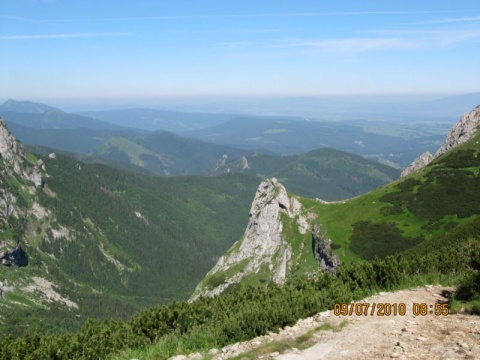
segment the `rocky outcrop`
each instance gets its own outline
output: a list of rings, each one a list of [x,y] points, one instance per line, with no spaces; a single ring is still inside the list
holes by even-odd
[[[227,155],[225,153],[216,163],[211,172],[214,174],[225,173],[223,172],[230,173],[241,172],[250,169],[250,165],[249,165],[247,157],[243,156],[237,159],[233,160],[229,160]]]
[[[458,122],[451,130],[442,146],[437,151],[433,157],[428,151],[423,154],[401,173],[401,177],[406,176],[424,167],[434,159],[442,155],[446,152],[467,141],[475,135],[480,124],[480,105],[469,113],[465,113]]]
[[[306,234],[309,229],[308,216],[297,199],[288,195],[286,189],[274,178],[263,181],[257,190],[249,215],[249,221],[243,239],[238,242],[220,259],[212,270],[207,275],[206,279],[218,276],[223,276],[223,282],[212,289],[205,280],[198,285],[193,297],[195,298],[201,295],[212,296],[221,293],[229,286],[238,282],[246,276],[258,273],[264,268],[268,268],[270,279],[279,284],[284,282],[291,263],[292,251],[290,244],[282,237],[283,226],[282,215],[295,222],[300,234]],[[232,267],[239,268],[232,275],[226,275]]]
[[[27,163],[24,148],[12,135],[7,128],[3,120],[0,117],[0,159],[2,160],[5,167],[5,172],[10,175],[17,176],[25,180],[29,180],[37,187],[42,186],[42,177],[38,165],[31,165]]]
[[[43,183],[42,176],[42,171],[45,171],[45,164],[40,160],[34,164],[28,161],[23,146],[12,135],[7,128],[3,120],[0,117],[0,217],[0,222],[5,222],[10,215],[16,216],[23,215],[33,211],[34,216],[40,217],[44,217],[45,210],[39,204],[35,204],[34,209],[28,209],[17,206],[17,194],[19,186],[25,194],[33,195],[37,188],[41,187]],[[11,181],[12,177],[16,179],[16,185],[12,185]],[[16,191],[13,190],[16,186]]]
[[[421,155],[410,165],[402,171],[400,177],[404,177],[409,175],[414,172],[424,167],[430,163],[433,159],[434,158],[432,154],[427,151]]]
[[[460,120],[452,129],[448,135],[444,143],[438,150],[435,155],[435,157],[438,157],[446,152],[467,141],[477,132],[480,121],[480,104],[472,111],[463,115]]]
[[[20,145],[8,130],[2,118],[0,118],[0,156],[4,163],[7,168],[13,170],[14,173],[19,174],[21,173],[21,168],[20,164],[23,162],[24,154]]]
[[[0,189],[0,219],[7,219],[14,211],[14,205],[16,201],[16,200],[15,196],[10,193],[5,189]]]
[[[319,225],[314,225],[312,229],[312,245],[313,251],[315,258],[319,264],[320,269],[328,271],[336,276],[337,268],[340,264],[340,261],[337,256],[333,251],[331,247],[331,240],[325,236]]]
[[[250,167],[247,159],[245,156],[242,156],[240,160],[242,170],[246,170],[251,168]]]

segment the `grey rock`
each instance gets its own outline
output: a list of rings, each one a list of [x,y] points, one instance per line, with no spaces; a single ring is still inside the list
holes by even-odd
[[[39,167],[46,168],[42,161],[35,164],[31,164],[27,161],[25,151],[22,144],[17,141],[8,130],[3,120],[0,117],[0,168],[5,175],[19,179],[27,185],[30,181],[34,186],[25,186],[23,190],[33,195],[37,189],[43,184],[41,171]],[[4,221],[9,215],[26,215],[26,209],[21,209],[17,206],[16,199],[6,188],[0,188],[0,221]]]
[[[220,350],[219,350],[215,348],[212,349],[211,348],[208,352],[208,356],[209,355],[213,356],[218,354],[219,352],[220,354]]]
[[[232,352],[236,352],[238,349],[240,345],[240,343],[234,343],[236,344],[229,345],[221,349],[223,353]]]
[[[336,274],[337,267],[340,265],[340,261],[331,248],[331,240],[325,236],[321,229],[320,225],[314,225],[312,229],[312,234],[313,248],[314,256],[322,270],[326,270],[332,273],[332,274]]]
[[[439,157],[446,152],[469,140],[477,131],[478,126],[480,123],[480,105],[473,110],[469,113],[464,114],[461,118],[459,122],[454,126],[448,135],[443,145],[436,151],[435,157]]]
[[[480,124],[480,105],[469,113],[465,113],[458,122],[451,130],[447,136],[445,141],[441,147],[437,151],[434,156],[427,152],[423,154],[401,173],[401,177],[407,176],[413,172],[418,170],[429,164],[434,159],[442,155],[448,151],[467,141],[475,135]]]
[[[430,163],[433,159],[434,158],[432,154],[427,151],[421,155],[410,165],[402,171],[400,177],[404,177],[409,175],[414,172],[424,167]]]

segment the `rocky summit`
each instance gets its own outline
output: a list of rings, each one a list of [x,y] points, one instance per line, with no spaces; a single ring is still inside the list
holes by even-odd
[[[424,153],[419,157],[401,173],[401,177],[404,177],[426,166],[434,159],[442,155],[448,151],[469,140],[477,131],[478,127],[480,124],[480,105],[469,113],[465,113],[457,123],[451,130],[442,146],[437,151],[433,157],[428,151]]]
[[[314,223],[316,215],[305,210],[297,198],[287,193],[285,187],[274,178],[263,180],[258,188],[250,210],[248,224],[242,239],[236,242],[226,254],[222,256],[214,267],[197,287],[192,299],[202,296],[211,296],[219,294],[231,286],[248,280],[261,282],[272,281],[278,284],[284,283],[288,276],[296,268],[308,257],[310,262],[314,264],[312,270],[324,269],[334,273],[339,261],[330,248],[330,240],[323,236],[320,226]],[[292,236],[286,236],[287,231],[290,235],[297,234],[303,241],[294,241]]]

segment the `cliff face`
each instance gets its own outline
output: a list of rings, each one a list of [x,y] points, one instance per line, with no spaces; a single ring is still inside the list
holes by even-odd
[[[9,215],[25,214],[29,209],[24,206],[17,206],[17,195],[13,189],[17,188],[17,192],[22,192],[25,194],[33,195],[38,187],[42,186],[42,173],[45,169],[43,162],[39,161],[34,163],[28,161],[22,145],[14,138],[6,127],[4,122],[0,117],[0,215],[0,220],[5,221]],[[12,178],[19,184],[14,185]],[[39,204],[34,204],[36,209]]]
[[[336,274],[337,268],[340,264],[340,261],[337,256],[333,251],[331,247],[331,240],[325,236],[321,229],[320,225],[314,225],[312,229],[312,245],[315,258],[319,265],[320,269],[328,271],[332,273],[332,274]]]
[[[423,154],[401,173],[401,177],[406,176],[426,166],[434,159],[440,156],[446,152],[469,140],[477,131],[478,127],[480,124],[480,105],[469,113],[465,113],[458,122],[451,130],[442,146],[437,151],[433,157],[428,151]]]
[[[436,151],[435,157],[438,157],[446,152],[467,141],[477,132],[480,121],[480,105],[473,110],[469,113],[464,114],[456,125],[452,129],[448,135],[443,145]]]
[[[282,237],[283,224],[280,216],[285,214],[288,218],[296,220],[300,232],[306,234],[308,227],[307,221],[301,213],[301,205],[297,199],[289,197],[284,187],[273,177],[262,182],[258,188],[249,213],[249,221],[243,239],[239,241],[223,256],[219,260],[215,266],[206,277],[215,278],[219,273],[223,282],[212,287],[202,282],[197,287],[193,297],[201,295],[212,296],[221,293],[229,286],[238,282],[250,274],[260,273],[262,267],[268,267],[272,280],[282,284],[285,280],[287,271],[292,254],[291,246]],[[237,269],[231,275],[232,269]]]

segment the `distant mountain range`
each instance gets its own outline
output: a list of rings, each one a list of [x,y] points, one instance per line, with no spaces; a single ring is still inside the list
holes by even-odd
[[[445,133],[453,123],[446,120],[433,121],[428,119],[395,121],[374,121],[362,119],[345,121],[323,121],[308,118],[285,116],[242,116],[229,114],[193,113],[134,108],[122,110],[81,112],[84,115],[70,114],[46,105],[25,101],[8,100],[0,108],[0,113],[18,138],[28,145],[39,145],[142,167],[158,175],[194,173],[207,173],[214,164],[211,160],[190,167],[188,157],[193,157],[193,153],[188,154],[186,150],[195,148],[195,158],[200,159],[211,159],[212,154],[219,155],[215,160],[219,160],[223,154],[246,153],[256,151],[286,155],[296,155],[322,147],[329,147],[359,155],[401,169],[411,163],[418,153],[433,151],[442,141]],[[162,142],[169,138],[165,145],[170,150],[165,150],[159,143],[153,145],[156,137],[159,141],[161,137],[147,134],[153,130],[160,129],[173,131],[185,139],[175,138],[180,144],[173,146],[173,135],[163,135]],[[381,103],[378,108],[394,113],[402,108],[399,104]],[[203,141],[206,154],[203,156],[198,144],[186,147],[187,137]],[[449,99],[451,103],[472,101],[476,94]],[[316,98],[297,98],[295,102],[300,110],[302,101],[313,102]],[[338,100],[332,100],[340,113],[346,109]],[[432,100],[429,105],[435,112],[440,103]],[[173,154],[172,149],[185,148],[180,154]],[[414,105],[421,109],[427,102],[420,102]],[[137,158],[141,152],[148,161]],[[212,143],[219,145],[214,152]],[[184,161],[186,165],[176,169]],[[371,112],[372,118],[379,113]],[[353,102],[352,109],[359,104]],[[142,151],[137,145],[147,149]],[[318,107],[324,102],[319,101]]]
[[[420,149],[427,151],[434,151],[443,140],[444,136],[439,134],[440,131],[446,132],[452,124],[443,124],[436,127],[431,124],[428,130],[423,123],[403,124],[391,124],[384,122],[370,122],[365,120],[333,122],[307,121],[300,121],[285,117],[242,117],[233,119],[225,123],[204,129],[187,132],[182,135],[220,144],[246,149],[262,149],[271,151],[284,155],[298,154],[322,147],[329,147],[367,157],[402,168],[408,165],[418,155]]]
[[[21,101],[9,100],[0,105],[0,114],[7,122],[11,122],[31,128],[46,129],[78,129],[82,128],[94,130],[118,130],[123,128],[114,124],[79,115],[65,113],[61,110],[44,104],[27,101]]]
[[[149,102],[150,106],[172,110],[202,113],[219,113],[240,114],[244,116],[253,116],[257,115],[270,116],[293,116],[299,118],[307,117],[311,120],[324,120],[331,121],[341,120],[364,119],[378,121],[418,121],[419,119],[431,121],[449,121],[453,123],[460,113],[477,105],[480,98],[480,92],[458,95],[400,95],[368,95],[310,96],[246,97],[200,100],[161,100]]]
[[[153,131],[163,130],[173,132],[180,132],[200,129],[216,125],[227,121],[239,115],[219,114],[195,113],[139,108],[132,108],[130,109],[94,111],[85,111],[77,113],[80,115],[90,117],[121,126],[138,129]]]

